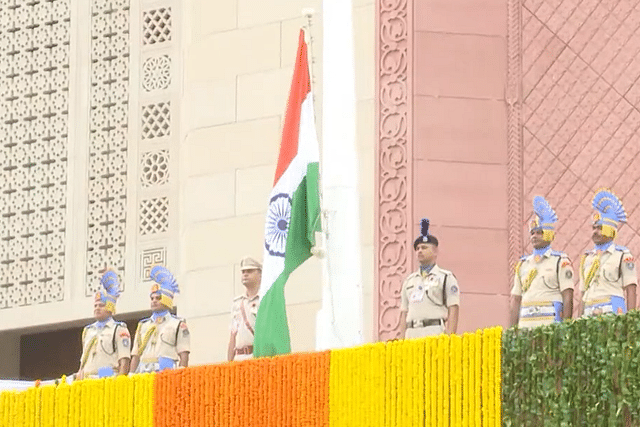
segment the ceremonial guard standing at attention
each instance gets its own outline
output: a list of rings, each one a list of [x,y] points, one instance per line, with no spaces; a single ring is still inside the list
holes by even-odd
[[[615,245],[614,241],[620,224],[626,222],[627,216],[621,201],[609,189],[604,189],[597,192],[592,201],[592,206],[596,211],[593,218],[592,237],[595,247],[583,254],[580,265],[580,288],[582,292],[583,315],[592,316],[608,313],[622,314],[636,307],[636,295],[637,275],[634,258],[627,247]]]
[[[549,324],[572,318],[573,302],[574,275],[571,262],[568,256],[564,253],[552,250],[551,244],[555,236],[555,225],[557,217],[554,211],[546,200],[540,196],[536,196],[533,201],[534,218],[529,225],[530,238],[533,248],[533,253],[522,257],[516,265],[512,289],[511,316],[511,326],[517,324],[522,328],[527,328]]]
[[[412,338],[456,332],[458,320],[460,297],[457,279],[452,272],[442,269],[436,264],[438,253],[438,239],[429,233],[429,220],[424,218],[421,222],[421,233],[414,242],[414,248],[419,264],[419,269],[407,277],[403,283],[401,291],[401,316],[400,323],[401,331],[406,338]]]
[[[253,357],[253,352],[254,332],[257,313],[259,305],[259,297],[258,293],[261,281],[262,265],[254,259],[249,257],[245,257],[241,261],[240,265],[242,285],[245,287],[245,292],[234,299],[231,313],[232,317],[230,332],[230,338],[228,348],[228,360],[245,360]]]
[[[76,375],[76,379],[104,377],[111,376],[115,374],[128,374],[130,362],[130,334],[125,323],[115,321],[112,316],[115,312],[115,304],[120,292],[120,287],[117,275],[112,271],[106,271],[100,281],[102,289],[95,294],[94,305],[94,312],[95,322],[85,327],[82,334],[83,351],[79,370]]]
[[[141,320],[138,325],[135,336],[132,352],[131,372],[149,372],[188,366],[188,362],[190,350],[190,337],[188,327],[184,319],[171,314],[169,310],[173,308],[173,297],[180,290],[174,277],[165,267],[156,266],[151,269],[150,277],[156,283],[152,286],[150,296],[152,313],[151,317]]]

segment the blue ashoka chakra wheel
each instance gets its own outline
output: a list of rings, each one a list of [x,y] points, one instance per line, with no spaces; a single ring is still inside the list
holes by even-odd
[[[269,203],[266,217],[265,236],[265,247],[269,254],[273,256],[279,256],[284,257],[287,237],[291,215],[291,199],[288,194],[281,193],[272,197]]]

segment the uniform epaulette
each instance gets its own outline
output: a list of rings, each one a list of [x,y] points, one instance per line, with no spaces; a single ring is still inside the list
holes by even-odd
[[[150,322],[151,321],[151,317],[146,318],[142,319],[139,321],[140,325],[142,323]]]
[[[84,327],[85,330],[90,328],[91,327],[95,325],[95,321],[94,323],[89,324]]]
[[[415,271],[410,274],[404,279],[403,283],[410,279],[414,277],[418,277],[421,276],[420,270],[418,268],[418,271]]]
[[[184,318],[178,316],[171,313],[170,312],[170,316],[180,321],[184,321]]]
[[[629,251],[629,249],[627,247],[619,245],[616,245],[615,248],[616,250],[624,252],[625,251]]]
[[[523,262],[527,260],[531,255],[532,254],[528,254],[521,256],[519,261],[522,261]]]
[[[554,250],[551,250],[551,255],[561,257],[567,257],[567,254],[563,252]]]
[[[440,268],[441,272],[443,272],[445,274],[450,274],[455,276],[451,271]]]
[[[233,300],[234,301],[236,301],[241,299],[245,296],[241,295],[236,296]]]
[[[115,324],[120,326],[127,327],[127,324],[125,322],[121,321],[115,321]]]

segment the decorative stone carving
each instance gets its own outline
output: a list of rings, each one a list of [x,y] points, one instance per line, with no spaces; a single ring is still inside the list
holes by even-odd
[[[172,26],[172,18],[171,7],[160,8],[143,12],[143,44],[153,44],[166,42],[171,40]]]
[[[145,199],[141,201],[139,210],[140,214],[140,226],[139,231],[141,235],[156,234],[166,232],[169,227],[169,223],[168,219],[169,215],[169,201],[168,197],[155,198]]]
[[[156,265],[167,265],[167,249],[164,247],[159,247],[155,248],[143,250],[140,256],[140,264],[141,268],[140,275],[140,279],[143,281],[150,281],[150,272],[152,268]]]
[[[69,88],[70,0],[50,0],[45,2],[5,1],[0,2],[0,16],[2,24],[0,31],[0,119],[0,167],[3,171],[0,175],[0,309],[58,301],[64,299],[67,177],[68,98]]]
[[[377,162],[378,168],[376,200],[376,299],[377,316],[375,324],[377,337],[382,340],[399,337],[400,303],[401,284],[410,269],[411,260],[408,256],[408,246],[411,239],[408,232],[412,224],[411,203],[410,199],[412,146],[411,141],[411,86],[412,28],[412,0],[378,0],[377,5],[379,18],[377,31],[378,43],[376,52],[378,107],[378,131]]]
[[[142,84],[144,89],[149,92],[168,88],[171,82],[171,58],[167,55],[161,55],[148,58],[143,63],[143,69]]]
[[[87,249],[88,253],[86,296],[93,295],[100,285],[97,279],[105,268],[111,268],[123,274],[125,262],[125,247],[127,180],[129,76],[129,0],[91,0],[92,14],[91,26],[92,30],[91,81],[89,155],[89,165]]]
[[[522,104],[521,88],[522,74],[522,63],[521,59],[522,47],[521,19],[522,5],[521,0],[509,0],[507,9],[508,19],[507,53],[508,57],[507,83],[506,98],[507,103],[508,125],[507,147],[508,153],[507,173],[508,187],[508,225],[508,245],[509,277],[513,276],[514,266],[523,253],[523,206],[522,183],[522,158],[523,154],[522,139],[522,124],[521,120]]]
[[[143,139],[149,139],[165,137],[170,135],[171,131],[171,105],[169,101],[143,106],[141,115],[142,123],[141,131]]]
[[[160,150],[156,151],[143,153],[142,158],[141,182],[143,187],[151,187],[164,185],[168,182],[169,174],[169,154],[168,150]]]

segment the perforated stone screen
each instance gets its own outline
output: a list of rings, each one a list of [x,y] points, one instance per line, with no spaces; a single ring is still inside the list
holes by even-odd
[[[3,171],[0,175],[0,309],[62,300],[64,295],[65,237],[65,223],[67,188],[67,155],[70,29],[71,23],[69,0],[26,1],[2,0],[0,4],[0,133],[0,167]]]
[[[150,10],[143,12],[143,44],[153,44],[166,42],[171,40],[172,28],[172,16],[171,7],[163,8]]]
[[[144,89],[149,92],[166,89],[168,88],[171,82],[171,58],[167,55],[160,55],[158,56],[153,56],[146,59],[143,63],[143,71],[142,84]]]
[[[91,89],[89,154],[90,159],[88,176],[89,180],[87,238],[87,267],[86,294],[90,295],[96,292],[99,285],[97,278],[105,268],[111,268],[123,273],[125,261],[125,249],[127,178],[129,78],[129,0],[92,0]]]

